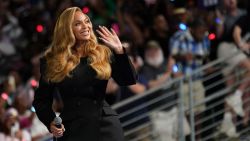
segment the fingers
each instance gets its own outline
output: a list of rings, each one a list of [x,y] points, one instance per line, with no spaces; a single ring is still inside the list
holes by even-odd
[[[62,124],[61,123],[62,127],[61,128],[57,128],[54,124],[51,124],[50,128],[53,135],[53,136],[58,137],[64,136],[63,135],[63,134],[65,131],[64,125]]]
[[[111,32],[105,27],[103,26],[99,26],[99,30],[97,30],[100,35],[103,37],[107,37],[112,36]],[[100,33],[101,33],[102,34],[100,34]]]
[[[104,38],[100,37],[98,38],[104,42],[105,43],[109,43],[107,42],[109,41]]]
[[[111,28],[112,34],[116,36],[117,36],[117,35],[113,28]]]
[[[111,32],[104,26],[103,25],[101,29],[103,29],[107,34],[112,36]]]
[[[98,29],[96,30],[99,35],[100,35],[99,39],[103,41],[105,43],[109,45],[110,38],[111,39],[114,37],[112,33],[105,27],[103,26],[99,26],[99,31]]]
[[[117,36],[116,32],[111,28],[111,31],[110,31],[104,26],[99,26],[99,30],[96,30],[98,33],[99,34],[103,37],[116,36]]]
[[[97,30],[96,29],[97,33],[102,37],[100,38],[106,38],[106,34],[105,36],[101,31]]]
[[[111,28],[110,32],[106,27],[102,26],[99,26],[99,29],[96,30],[99,35],[100,35],[99,39],[102,41],[108,46],[112,49],[117,50],[119,50],[116,52],[120,52],[120,50],[121,46],[122,46],[120,41],[117,35],[113,29]]]

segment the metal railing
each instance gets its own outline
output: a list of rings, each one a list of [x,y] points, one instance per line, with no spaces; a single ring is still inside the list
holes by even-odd
[[[193,141],[198,140],[206,141],[213,140],[230,140],[231,137],[222,132],[222,125],[226,119],[224,115],[229,112],[232,115],[236,115],[229,106],[225,106],[225,99],[236,90],[239,85],[249,82],[250,78],[243,76],[247,72],[242,68],[235,68],[233,75],[228,76],[224,76],[222,72],[227,67],[225,61],[233,56],[229,56],[227,57],[216,60],[192,72],[190,76],[185,76],[174,79],[156,88],[151,89],[142,94],[131,97],[112,106],[118,113],[123,126],[126,140],[131,141],[167,141],[171,139],[182,141],[189,140]],[[193,97],[201,95],[196,93],[191,89],[196,82],[191,77],[197,73],[206,72],[213,67],[213,72],[205,74],[201,80],[204,90],[205,97],[197,100],[193,99]],[[246,136],[244,135],[250,131],[250,127],[243,126],[243,118],[239,116],[233,116],[232,121],[233,125],[232,130],[235,128],[236,138],[241,138]],[[227,85],[227,81],[234,78],[240,78],[240,79],[235,80],[233,84]],[[183,94],[184,87],[188,86],[189,88],[188,96]],[[249,100],[250,96],[243,99],[245,105],[250,102]],[[200,106],[205,106],[205,108],[197,112],[196,109]],[[243,93],[250,93],[250,88],[246,88]],[[244,112],[249,111],[250,106],[246,106]],[[174,124],[164,125],[172,120],[173,120]],[[188,102],[186,99],[187,104],[184,103],[186,97],[188,97]],[[176,112],[172,112],[174,108],[178,110]],[[188,124],[184,123],[186,118]]]

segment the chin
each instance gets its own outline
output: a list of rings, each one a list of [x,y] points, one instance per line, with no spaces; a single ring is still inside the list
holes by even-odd
[[[86,41],[90,40],[90,36],[88,37],[82,37],[81,40]]]
[[[81,39],[83,41],[87,41],[91,39],[89,38],[85,38]]]

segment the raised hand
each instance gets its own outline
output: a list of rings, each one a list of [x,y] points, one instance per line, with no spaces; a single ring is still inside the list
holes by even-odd
[[[102,26],[99,26],[99,29],[96,30],[99,35],[100,35],[99,39],[101,40],[108,46],[113,50],[116,52],[114,53],[120,54],[124,53],[123,50],[122,44],[121,43],[117,35],[113,29],[111,27],[111,31],[109,31],[106,27]]]

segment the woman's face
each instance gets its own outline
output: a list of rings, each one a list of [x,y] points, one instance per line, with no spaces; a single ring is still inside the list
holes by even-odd
[[[75,14],[72,27],[73,32],[77,41],[82,41],[89,40],[90,38],[90,34],[92,31],[92,25],[90,20],[86,15],[79,11],[78,10]]]

